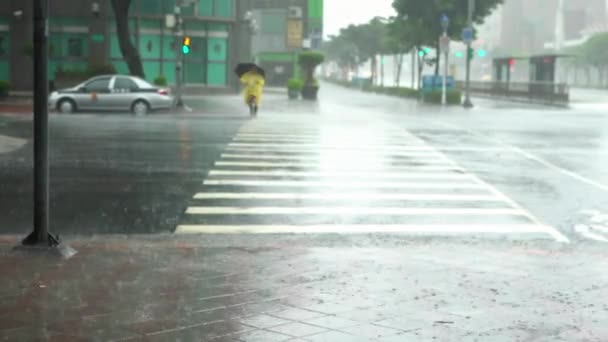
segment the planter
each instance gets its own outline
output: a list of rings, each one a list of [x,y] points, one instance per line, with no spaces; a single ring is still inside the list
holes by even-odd
[[[302,89],[301,94],[302,92],[302,98],[308,100],[317,100],[317,99],[319,88],[318,86],[304,86]]]
[[[294,100],[298,99],[300,95],[300,89],[288,89],[288,95],[289,99]]]

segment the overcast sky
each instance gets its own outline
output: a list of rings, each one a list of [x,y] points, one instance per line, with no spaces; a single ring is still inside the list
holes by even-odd
[[[325,35],[337,34],[341,28],[345,27],[352,23],[358,24],[368,21],[376,16],[383,16],[387,17],[395,14],[392,4],[393,0],[324,0],[324,30]]]

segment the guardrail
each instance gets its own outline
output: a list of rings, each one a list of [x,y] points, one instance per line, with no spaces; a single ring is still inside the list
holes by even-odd
[[[527,83],[519,82],[471,82],[471,92],[477,95],[483,95],[494,98],[503,98],[551,105],[568,106],[570,99],[569,88],[567,84],[557,84],[549,82],[531,82]],[[464,90],[464,82],[459,81],[456,86]]]

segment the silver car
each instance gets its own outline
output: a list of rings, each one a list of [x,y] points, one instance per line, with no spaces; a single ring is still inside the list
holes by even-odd
[[[172,108],[175,99],[170,95],[169,89],[156,87],[141,78],[124,75],[105,75],[92,78],[74,87],[57,91],[51,93],[49,99],[49,108],[64,113],[72,113],[81,110],[104,110],[130,111],[137,115],[144,115],[152,110]]]

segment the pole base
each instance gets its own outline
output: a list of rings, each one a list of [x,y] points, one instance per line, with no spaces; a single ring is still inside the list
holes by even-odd
[[[26,238],[22,240],[22,245],[27,246],[38,246],[55,247],[59,245],[60,244],[60,240],[58,236],[55,236],[49,233],[46,241],[39,241],[39,239],[37,234],[34,230],[34,232],[30,233]]]
[[[465,108],[473,108],[474,106],[472,102],[470,102],[472,101],[468,99],[464,101],[463,106]]]
[[[70,258],[76,254],[76,250],[69,246],[61,243],[59,237],[49,233],[46,241],[40,241],[36,233],[37,232],[32,232],[24,239],[22,241],[21,245],[14,247],[12,251],[20,252],[33,253],[54,256],[66,259]]]

